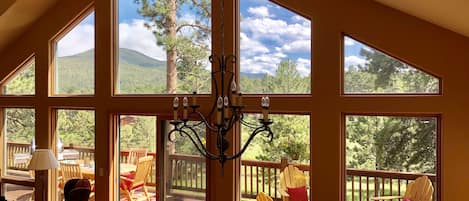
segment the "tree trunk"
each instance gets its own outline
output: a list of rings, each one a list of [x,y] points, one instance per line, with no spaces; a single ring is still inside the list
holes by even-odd
[[[167,49],[166,53],[167,55],[167,94],[175,94],[177,89],[177,70],[176,66],[177,52],[176,47],[173,41],[176,41],[177,37],[176,32],[177,32],[176,15],[177,4],[176,0],[169,0],[168,3],[169,12],[168,12],[166,28],[167,28],[167,36],[172,44],[166,45]],[[176,149],[175,147],[175,143],[169,143],[168,148],[168,154],[174,154]],[[170,132],[169,131],[170,126],[167,122],[166,129],[166,133]]]
[[[166,46],[167,48],[167,52],[166,50],[167,56],[167,92],[168,94],[172,94],[176,93],[177,85],[177,71],[176,64],[177,54],[176,47],[172,41],[176,41],[176,27],[177,29],[176,20],[176,0],[169,0],[168,5],[170,9],[168,13],[167,20],[167,36],[171,42],[171,44]]]

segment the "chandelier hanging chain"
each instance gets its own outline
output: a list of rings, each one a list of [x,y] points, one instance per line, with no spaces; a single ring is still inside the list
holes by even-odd
[[[176,132],[182,137],[188,137],[199,153],[206,158],[212,160],[218,160],[223,167],[224,163],[228,160],[232,160],[240,157],[246,150],[254,138],[261,133],[266,133],[265,137],[268,137],[268,142],[272,142],[273,138],[273,133],[270,126],[273,122],[268,117],[268,111],[270,102],[268,97],[261,97],[261,103],[263,118],[259,118],[260,125],[248,122],[244,118],[242,98],[239,88],[236,84],[236,76],[234,68],[237,62],[237,57],[233,54],[225,55],[224,47],[224,26],[224,0],[221,0],[221,55],[213,55],[209,56],[209,60],[212,65],[218,65],[218,69],[210,74],[213,80],[215,93],[214,102],[207,116],[201,113],[198,109],[200,107],[197,103],[197,91],[195,87],[192,98],[192,104],[189,105],[189,99],[185,96],[182,101],[183,105],[183,114],[181,119],[179,119],[179,98],[175,97],[173,101],[173,111],[174,119],[169,123],[173,125],[172,129],[168,134],[168,140],[174,142]],[[226,153],[230,145],[227,139],[227,135],[232,128],[236,125],[236,122],[253,129],[246,142],[237,153],[230,155]],[[206,133],[205,138],[209,138],[212,133],[216,133],[216,148],[219,153],[214,153],[210,151],[197,131],[197,126],[204,125],[207,130],[203,131],[198,131]],[[191,120],[195,120],[200,122],[193,124],[187,123]],[[228,64],[233,66],[232,71],[227,68]],[[225,87],[230,82],[231,86]],[[219,81],[216,76],[220,76]],[[224,81],[228,78],[228,82]],[[189,108],[192,108],[189,112]]]

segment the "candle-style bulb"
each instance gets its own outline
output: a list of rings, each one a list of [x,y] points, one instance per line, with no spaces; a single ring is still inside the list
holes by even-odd
[[[270,100],[268,96],[266,96],[265,99],[265,107],[269,108],[270,106]]]
[[[188,102],[188,98],[186,97],[184,97],[183,100],[183,107],[188,107],[189,106]]]
[[[236,93],[237,87],[235,80],[233,80],[231,84],[231,89],[232,93]]]
[[[220,95],[220,97],[218,97],[217,103],[217,107],[218,109],[222,109],[223,107],[223,99]]]
[[[194,82],[192,90],[193,94],[197,94],[197,90],[198,92],[197,87],[197,82]]]
[[[179,98],[177,97],[175,97],[173,101],[173,108],[178,108],[179,106]]]
[[[224,100],[223,102],[225,107],[228,107],[229,105],[229,100],[227,96],[226,97],[225,95]]]

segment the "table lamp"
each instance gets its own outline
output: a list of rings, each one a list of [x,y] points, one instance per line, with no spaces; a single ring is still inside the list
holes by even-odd
[[[32,157],[28,166],[29,171],[30,170],[46,170],[53,169],[58,167],[58,162],[56,158],[50,149],[36,149]],[[38,178],[41,180],[43,185],[47,184],[47,178],[42,174],[37,175],[41,178]],[[44,201],[47,200],[47,194],[42,188],[41,194]]]

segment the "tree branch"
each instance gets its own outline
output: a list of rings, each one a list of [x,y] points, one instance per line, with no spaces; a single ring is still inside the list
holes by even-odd
[[[209,27],[202,25],[198,24],[182,23],[184,24],[180,24],[176,29],[176,32],[179,32],[182,28],[187,27],[191,27],[200,29],[204,31],[205,32],[210,32],[210,31]]]
[[[203,5],[199,2],[198,2],[195,0],[191,0],[193,4],[201,9],[205,15],[206,16],[211,16],[211,14],[210,10],[208,10],[207,6]]]

